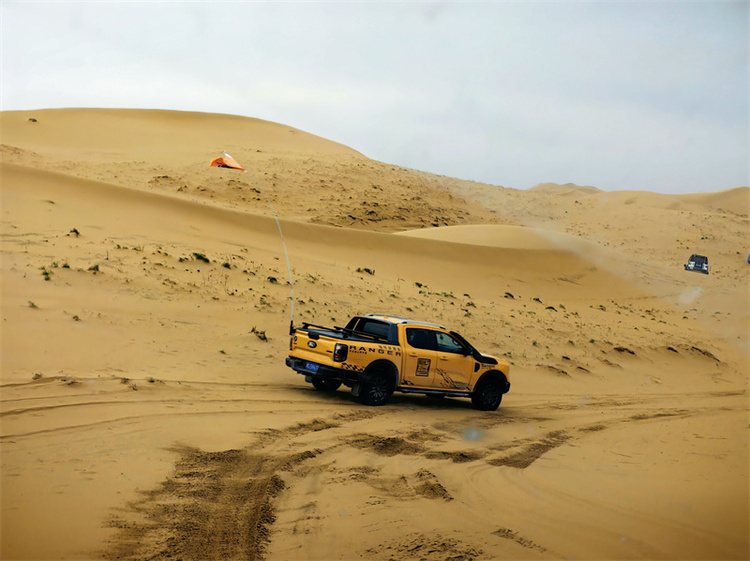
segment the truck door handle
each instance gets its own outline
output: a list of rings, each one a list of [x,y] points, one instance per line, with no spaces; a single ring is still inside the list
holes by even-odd
[[[439,356],[439,360],[445,361],[449,360],[448,357],[443,356]]]

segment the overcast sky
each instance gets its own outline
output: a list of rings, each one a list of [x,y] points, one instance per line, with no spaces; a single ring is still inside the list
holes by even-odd
[[[79,107],[159,108],[236,114],[279,122],[347,145],[376,160],[439,174],[522,189],[544,182],[587,184],[606,190],[645,190],[669,193],[716,191],[749,184],[748,35],[749,2],[320,2],[18,2],[2,0],[1,104],[3,110]]]

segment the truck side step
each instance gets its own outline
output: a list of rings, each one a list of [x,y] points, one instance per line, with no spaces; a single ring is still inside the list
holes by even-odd
[[[453,397],[466,397],[470,395],[468,392],[456,392],[437,390],[419,389],[403,388],[399,388],[395,391],[399,391],[403,393],[414,394],[434,395],[438,396]]]

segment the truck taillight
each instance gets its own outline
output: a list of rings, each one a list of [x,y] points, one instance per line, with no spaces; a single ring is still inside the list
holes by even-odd
[[[296,342],[297,336],[295,335],[291,337],[290,338],[290,350],[293,350],[294,348],[294,343]]]
[[[334,362],[343,362],[347,359],[348,355],[348,346],[345,344],[337,343],[334,349],[333,358]]]

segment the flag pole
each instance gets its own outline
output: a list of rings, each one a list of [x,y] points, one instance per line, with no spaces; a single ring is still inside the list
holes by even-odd
[[[289,279],[291,302],[290,335],[294,332],[294,284],[291,266],[286,243],[281,225],[277,214],[265,189],[262,189],[263,193],[265,196],[267,203],[273,214],[281,239],[286,261]],[[241,169],[244,173],[248,173],[246,169],[242,167],[226,151],[222,151],[225,157],[227,157],[239,166],[237,169]]]
[[[289,279],[290,288],[291,304],[290,331],[290,335],[294,332],[294,284],[291,266],[286,243],[281,225],[274,207],[273,206],[268,195],[264,189],[264,193],[268,204],[273,214],[281,239],[286,261]]]

